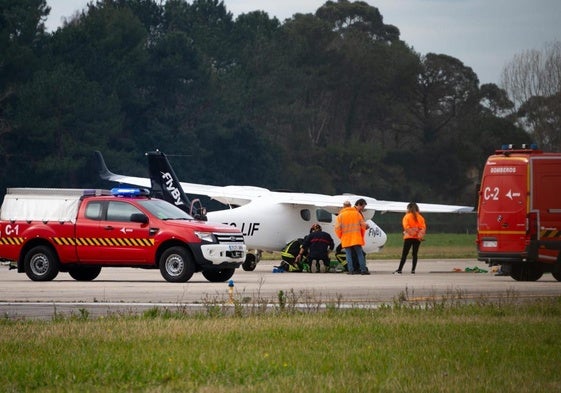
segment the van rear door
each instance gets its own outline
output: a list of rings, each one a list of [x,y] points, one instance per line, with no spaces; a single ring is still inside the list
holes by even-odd
[[[480,257],[495,257],[506,261],[518,253],[518,259],[526,247],[526,222],[528,203],[528,157],[521,157],[490,156],[484,170],[479,197],[478,220],[478,245]]]

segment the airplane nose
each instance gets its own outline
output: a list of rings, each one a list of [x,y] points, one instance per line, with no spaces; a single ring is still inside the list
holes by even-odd
[[[380,241],[383,247],[387,241],[387,237],[386,233],[382,230],[380,228]]]
[[[385,244],[387,240],[387,236],[385,232],[371,220],[367,220],[368,228],[365,235],[365,244],[364,248],[365,252],[369,253],[374,252],[379,252],[380,250]]]

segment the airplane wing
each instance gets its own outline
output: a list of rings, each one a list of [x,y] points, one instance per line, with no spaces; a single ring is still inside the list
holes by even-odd
[[[406,212],[408,202],[388,201],[378,200],[374,198],[352,194],[332,195],[272,191],[265,188],[250,186],[218,186],[181,182],[181,186],[185,194],[203,195],[227,205],[241,206],[260,199],[273,203],[319,207],[335,214],[341,209],[345,201],[350,201],[353,205],[359,197],[365,199],[367,203],[366,210],[384,213],[389,212]],[[100,177],[104,179],[120,183],[150,188],[152,181],[148,178],[144,178],[115,174],[108,169],[100,152],[95,151]],[[418,203],[421,213],[467,213],[473,211],[473,207],[454,205]]]
[[[421,213],[468,213],[473,212],[474,208],[473,207],[457,205],[423,203],[418,203],[419,209]],[[382,213],[389,212],[407,212],[407,206],[409,202],[374,200],[371,203],[366,197],[367,203],[366,210],[372,209]]]
[[[271,191],[267,189],[253,186],[212,186],[180,182],[181,185],[185,193],[189,194],[204,195],[209,197],[224,204],[229,205],[241,206],[260,198],[264,199],[270,197]]]
[[[350,201],[352,205],[360,198],[364,199],[367,203],[366,210],[381,213],[392,212],[405,213],[409,202],[389,201],[380,200],[370,197],[352,194],[334,195],[311,194],[305,193],[289,193],[271,192],[272,199],[279,203],[305,205],[320,207],[332,213],[336,213],[342,208],[344,201]],[[473,207],[457,205],[418,203],[421,213],[466,213],[473,212]]]

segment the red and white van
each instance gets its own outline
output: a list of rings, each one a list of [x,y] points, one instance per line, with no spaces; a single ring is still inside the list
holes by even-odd
[[[509,145],[497,151],[487,159],[479,191],[477,226],[478,231],[477,236],[478,260],[487,262],[490,266],[501,265],[502,271],[518,281],[536,281],[546,272],[550,272],[559,282],[561,279],[561,153],[546,153],[531,146],[522,145],[519,149]]]

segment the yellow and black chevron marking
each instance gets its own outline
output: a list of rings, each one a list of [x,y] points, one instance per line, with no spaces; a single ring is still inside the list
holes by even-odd
[[[154,245],[154,239],[132,238],[84,238],[62,237],[53,237],[52,239],[55,244],[63,246],[88,246],[111,247],[117,246],[118,247],[150,247]]]
[[[540,238],[543,240],[558,238],[560,238],[561,236],[561,231],[557,230],[545,230],[540,232]]]
[[[1,237],[0,240],[0,244],[5,245],[21,245],[24,243],[25,239],[24,237]]]

